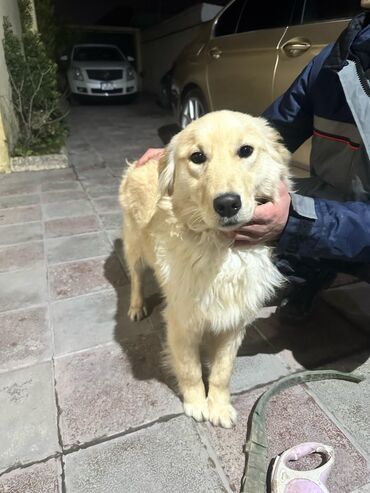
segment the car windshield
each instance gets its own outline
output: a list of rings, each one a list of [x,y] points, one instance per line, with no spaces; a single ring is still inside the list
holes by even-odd
[[[76,61],[122,61],[124,60],[120,52],[116,48],[112,47],[96,46],[91,47],[76,47],[74,50],[73,59]]]

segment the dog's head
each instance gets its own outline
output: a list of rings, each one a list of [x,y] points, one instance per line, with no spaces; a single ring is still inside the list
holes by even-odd
[[[174,212],[178,219],[192,229],[198,231],[209,229],[225,231],[235,229],[251,220],[258,202],[277,199],[279,182],[288,179],[288,170],[287,165],[290,155],[279,139],[279,134],[269,126],[265,120],[241,113],[224,110],[210,113],[195,121],[178,134],[173,137],[159,166],[159,184],[161,193],[171,195]]]

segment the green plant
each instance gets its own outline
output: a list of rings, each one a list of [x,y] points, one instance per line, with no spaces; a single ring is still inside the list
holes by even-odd
[[[38,32],[40,33],[41,39],[47,51],[49,58],[55,61],[57,60],[56,43],[56,39],[59,33],[60,27],[56,21],[54,0],[34,0],[37,22]]]
[[[61,97],[57,89],[57,65],[49,58],[39,33],[32,30],[32,16],[29,0],[18,0],[19,9],[21,17],[22,32],[21,39],[16,36],[8,19],[4,17],[3,22],[4,32],[3,47],[12,90],[12,103],[19,123],[19,138],[13,153],[17,155],[23,155],[42,154],[59,151],[64,142],[67,132],[67,128],[65,120],[66,112],[61,109]]]

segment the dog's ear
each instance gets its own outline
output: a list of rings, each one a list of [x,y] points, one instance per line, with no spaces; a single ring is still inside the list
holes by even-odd
[[[159,177],[159,188],[161,195],[172,195],[175,176],[175,149],[177,138],[177,134],[171,140],[167,147],[166,147],[164,155],[160,158],[158,167]]]
[[[265,119],[261,118],[265,124],[265,129],[264,133],[266,140],[266,145],[268,152],[273,159],[278,163],[284,165],[288,165],[291,157],[291,153],[288,150],[283,143],[283,139],[277,130],[272,127]]]

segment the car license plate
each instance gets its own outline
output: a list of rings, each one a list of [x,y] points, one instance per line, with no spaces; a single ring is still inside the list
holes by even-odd
[[[102,82],[101,85],[101,90],[105,91],[112,90],[114,89],[112,88],[114,88],[112,83],[110,82]]]

